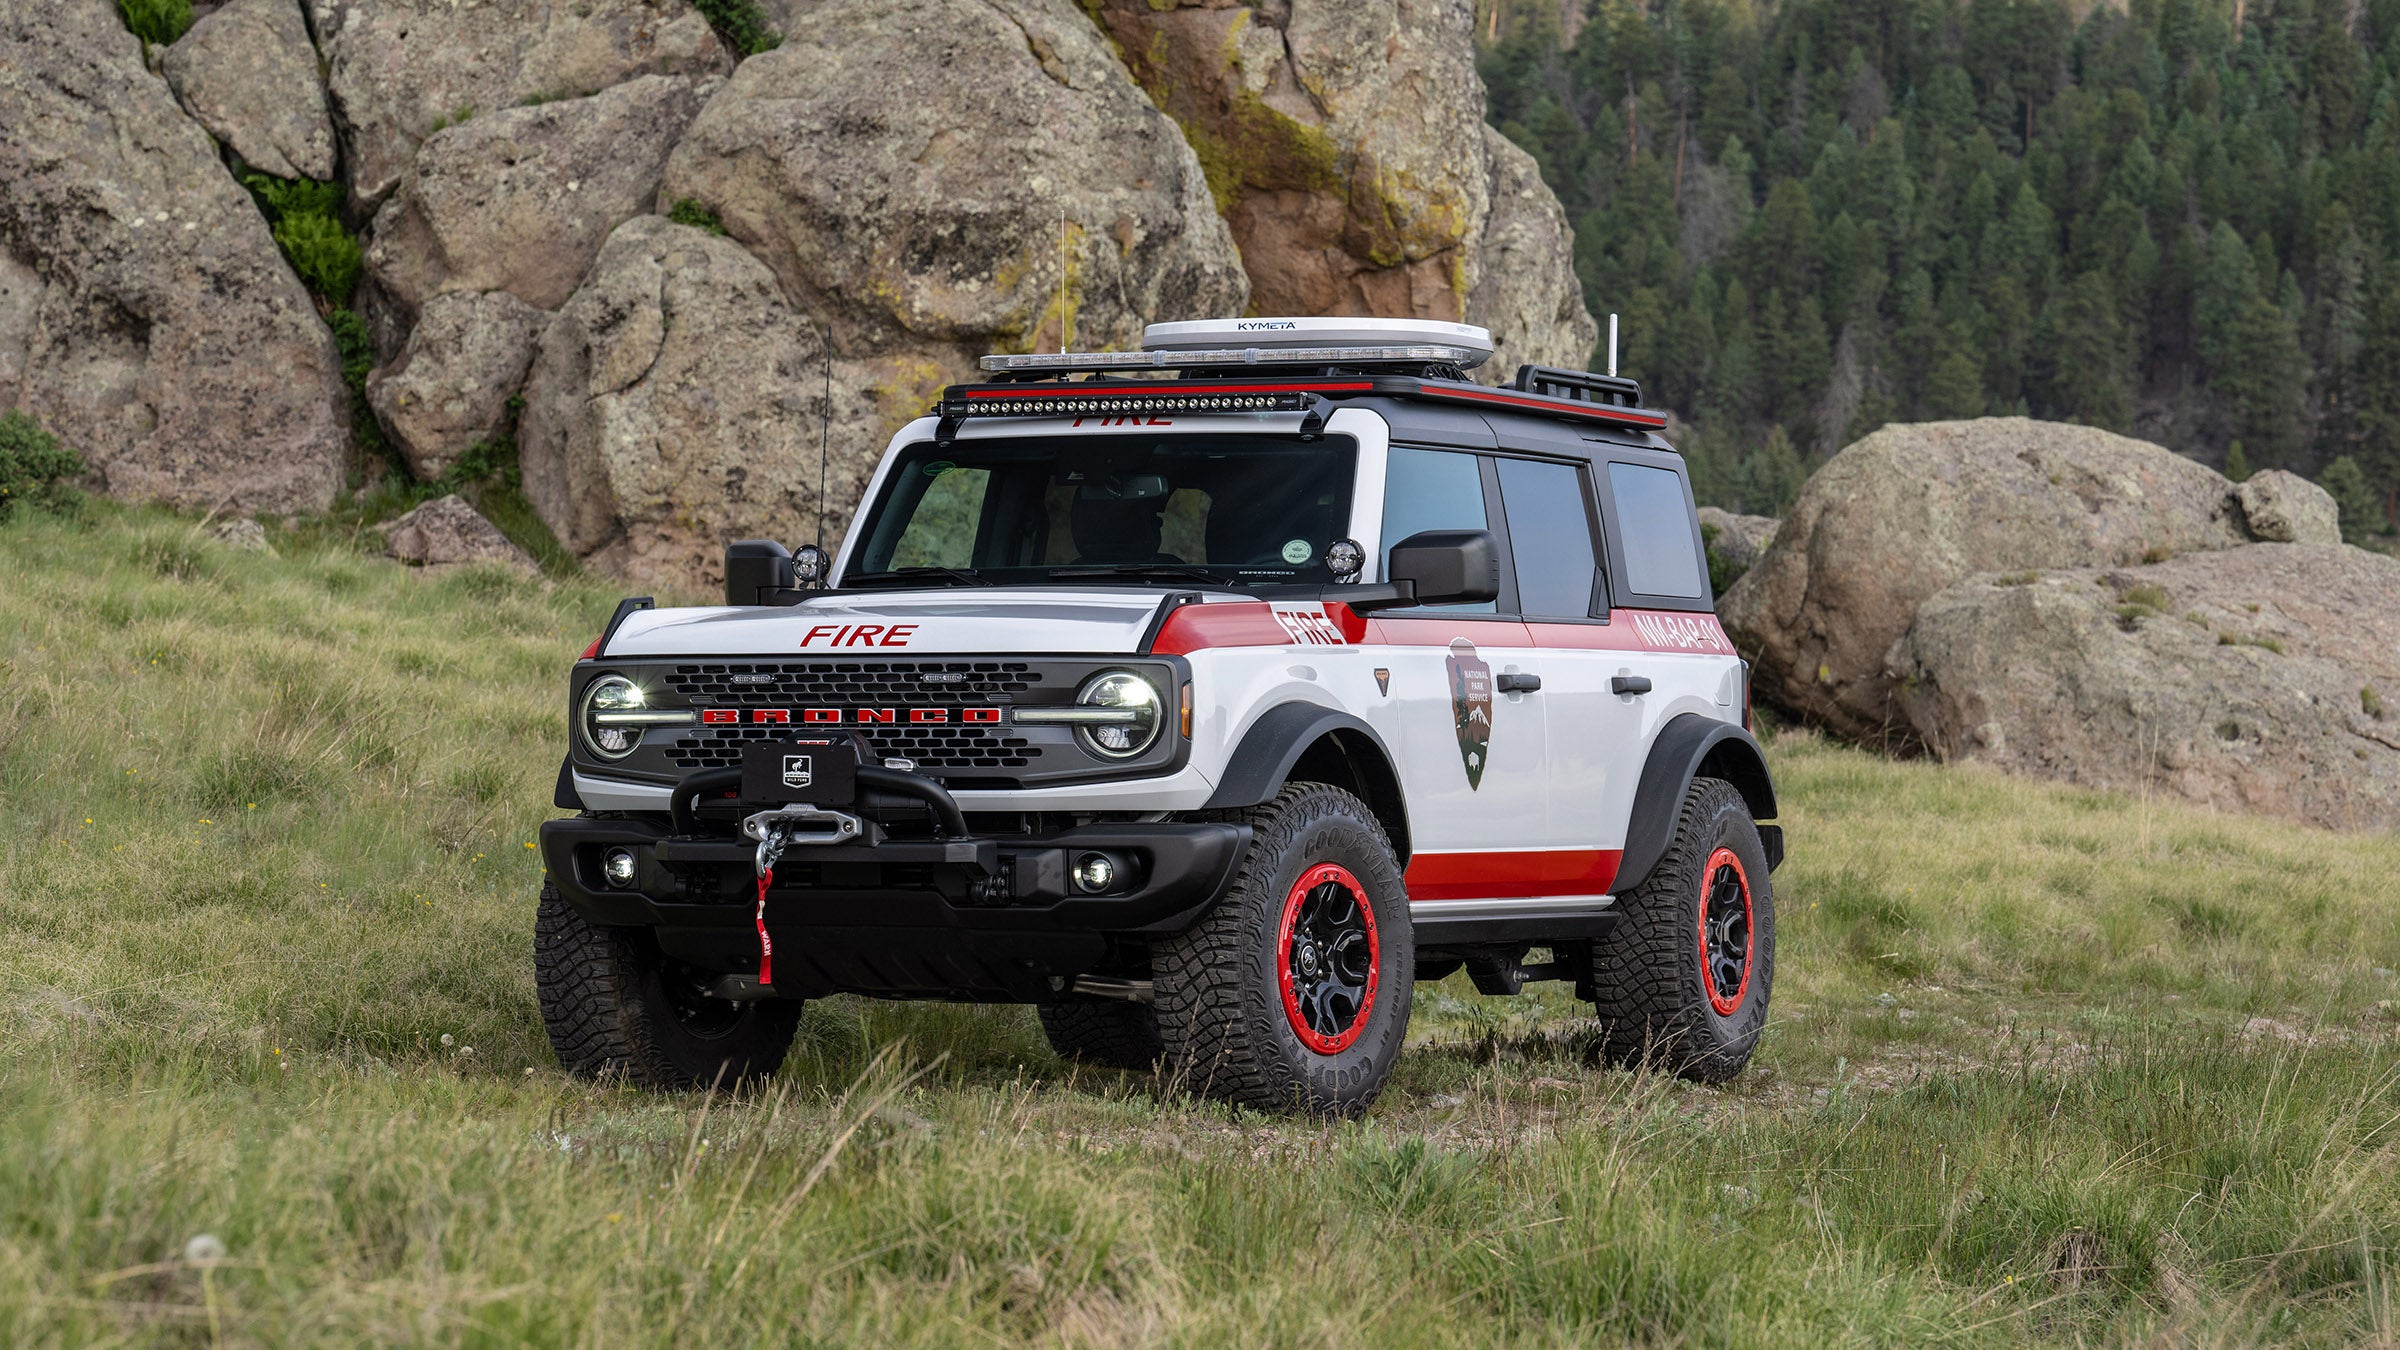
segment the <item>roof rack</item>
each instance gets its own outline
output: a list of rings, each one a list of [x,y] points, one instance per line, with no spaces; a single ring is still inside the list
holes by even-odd
[[[1639,383],[1628,378],[1569,369],[1528,364],[1520,367],[1508,387],[1555,397],[1626,407],[1640,407]]]
[[[1487,358],[1493,346],[1488,330],[1447,321],[1339,318],[1217,320],[1150,325],[1141,352],[995,354],[979,361],[994,383],[949,387],[939,401],[936,442],[947,445],[965,419],[993,417],[1123,417],[1174,414],[1303,412],[1303,435],[1320,432],[1337,399],[1375,396],[1491,407],[1645,432],[1665,428],[1666,414],[1642,408],[1639,385],[1633,380],[1553,367],[1521,366],[1512,385],[1496,388],[1470,383],[1463,372]]]

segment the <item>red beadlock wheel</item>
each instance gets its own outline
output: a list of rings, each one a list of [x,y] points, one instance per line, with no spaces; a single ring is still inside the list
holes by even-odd
[[[1721,1016],[1731,1016],[1739,1011],[1749,985],[1755,936],[1749,879],[1739,856],[1731,848],[1717,847],[1710,856],[1703,871],[1698,936],[1704,983],[1711,1008]]]
[[[1355,1043],[1373,1008],[1379,975],[1380,949],[1372,906],[1356,876],[1340,864],[1324,863],[1305,870],[1292,886],[1283,907],[1277,943],[1279,983],[1283,1008],[1301,1044],[1320,1055],[1337,1055]]]

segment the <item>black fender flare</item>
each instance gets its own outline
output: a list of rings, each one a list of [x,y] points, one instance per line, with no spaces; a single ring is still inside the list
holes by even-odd
[[[1346,761],[1363,792],[1366,804],[1383,824],[1398,859],[1405,865],[1410,853],[1406,804],[1393,757],[1380,736],[1360,718],[1346,712],[1305,701],[1275,706],[1255,721],[1237,746],[1204,809],[1219,810],[1258,806],[1273,799],[1311,752],[1328,745]]]
[[[1693,778],[1705,776],[1727,780],[1742,794],[1754,820],[1767,821],[1777,817],[1776,794],[1761,749],[1750,733],[1737,725],[1686,712],[1671,719],[1656,737],[1641,773],[1627,827],[1625,845],[1612,889],[1619,893],[1638,887],[1661,861],[1672,842],[1681,807]],[[1771,867],[1781,862],[1780,840],[1770,839],[1768,853]]]

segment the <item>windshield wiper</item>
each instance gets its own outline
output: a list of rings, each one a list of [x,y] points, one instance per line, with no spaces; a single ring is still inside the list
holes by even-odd
[[[979,575],[975,570],[936,566],[913,566],[857,575],[844,579],[847,586],[873,586],[936,579],[943,579],[967,585],[988,587],[997,584]]]
[[[1044,570],[1052,580],[1115,577],[1154,577],[1195,581],[1216,585],[1234,585],[1239,584],[1204,566],[1155,562],[1148,563],[1090,564],[1051,567]]]

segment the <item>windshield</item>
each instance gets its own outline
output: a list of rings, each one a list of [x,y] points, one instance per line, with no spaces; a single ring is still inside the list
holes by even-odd
[[[904,449],[864,521],[844,585],[909,584],[954,585],[1165,580],[1240,585],[1332,582],[1323,560],[1328,544],[1347,534],[1357,445],[1348,438],[1243,434],[962,440],[943,450],[925,441]]]

